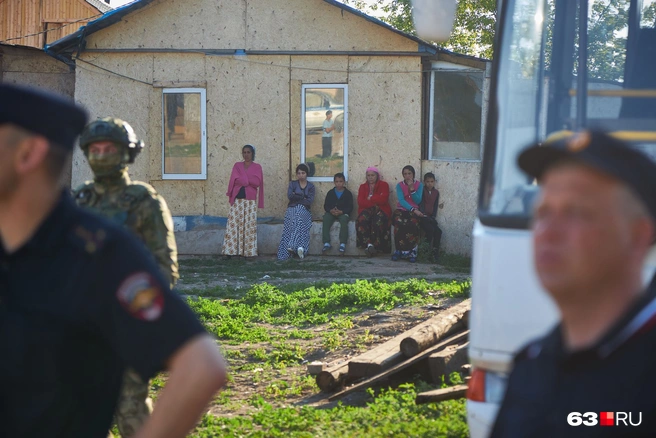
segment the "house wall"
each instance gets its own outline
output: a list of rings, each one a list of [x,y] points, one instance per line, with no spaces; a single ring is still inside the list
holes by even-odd
[[[286,189],[294,168],[300,161],[301,85],[307,83],[341,83],[349,85],[349,186],[356,192],[367,165],[378,164],[392,186],[398,181],[401,167],[407,163],[419,167],[421,94],[419,57],[251,55],[245,56],[207,56],[195,53],[84,52],[78,62],[76,99],[89,109],[93,117],[112,115],[126,119],[148,145],[131,169],[134,178],[149,181],[165,196],[174,215],[192,215],[227,216],[229,207],[225,193],[232,164],[241,158],[241,147],[248,142],[257,146],[257,161],[263,164],[265,181],[265,210],[258,212],[262,217],[283,218],[286,205]],[[128,16],[123,21],[88,37],[87,48],[109,49],[148,48],[242,48],[248,50],[382,50],[417,51],[417,43],[322,1],[293,1],[265,0],[244,2],[197,0],[184,2],[169,0],[156,2]],[[198,86],[207,89],[207,121],[208,169],[206,181],[174,181],[161,179],[162,86]],[[74,157],[73,186],[90,178],[92,173],[79,150]],[[312,209],[314,218],[321,218],[323,199],[333,183],[317,183],[317,199]],[[132,80],[103,71],[99,67],[137,80]]]
[[[440,192],[440,199],[438,211],[438,222],[443,232],[441,243],[441,247],[445,252],[471,256],[473,239],[472,233],[477,214],[478,204],[479,184],[481,169],[481,161],[449,160],[422,160],[422,175],[428,172],[433,172],[436,177],[436,186]],[[481,144],[483,146],[489,102],[489,93],[491,66],[489,62],[484,64],[477,62],[472,67],[485,69],[485,78],[483,82],[483,98],[481,112]],[[452,56],[450,62],[454,61]]]
[[[59,94],[73,98],[75,91],[75,73],[65,64],[47,55],[41,50],[28,47],[14,47],[6,45],[0,45],[0,82],[40,88]],[[68,185],[71,180],[71,166],[69,163],[63,177]]]
[[[303,84],[348,84],[348,188],[356,194],[367,167],[376,164],[390,185],[392,208],[396,207],[395,186],[401,179],[401,168],[408,164],[415,166],[418,176],[428,171],[436,172],[442,196],[440,218],[444,233],[444,248],[451,252],[471,253],[471,231],[475,214],[480,163],[421,161],[421,60],[419,56],[306,55],[286,53],[296,51],[417,51],[417,43],[320,0],[260,0],[256,1],[160,0],[87,37],[87,51],[77,63],[76,99],[90,110],[92,117],[115,116],[129,121],[147,146],[130,170],[134,179],[150,182],[165,198],[182,231],[193,225],[204,233],[198,241],[217,253],[221,247],[211,230],[220,228],[230,209],[225,194],[232,165],[241,158],[241,147],[248,143],[256,145],[256,161],[263,165],[265,184],[265,208],[257,213],[261,220],[281,221],[286,208],[286,187],[301,156],[301,89]],[[207,181],[161,180],[162,147],[162,87],[199,87],[207,90]],[[173,53],[173,49],[237,49],[287,52],[240,56],[219,56],[190,51]],[[73,162],[73,186],[92,177],[82,152],[76,151]],[[316,199],[311,211],[316,221],[322,216],[324,195],[334,186],[331,182],[316,182]],[[142,52],[130,53],[114,49],[138,49]],[[145,49],[172,49],[169,53]]]

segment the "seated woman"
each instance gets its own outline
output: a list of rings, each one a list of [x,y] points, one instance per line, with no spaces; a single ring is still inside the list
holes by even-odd
[[[356,222],[356,235],[357,247],[362,248],[370,258],[377,252],[387,253],[391,252],[390,225],[391,208],[389,204],[389,185],[381,179],[380,173],[376,167],[368,167],[366,173],[366,181],[359,187],[357,200],[358,204],[358,216]]]
[[[396,191],[398,201],[397,208],[393,214],[392,221],[395,230],[394,234],[395,250],[392,256],[392,261],[397,261],[401,258],[406,258],[412,263],[416,262],[418,245],[420,240],[420,219],[425,215],[420,211],[419,205],[422,199],[423,189],[423,184],[419,181],[415,180],[415,169],[409,165],[404,167],[402,171],[403,181],[397,184]]]
[[[289,201],[284,220],[284,227],[282,236],[277,255],[278,260],[286,260],[292,258],[295,253],[302,260],[308,251],[310,236],[310,230],[312,223],[312,217],[310,212],[310,208],[315,196],[315,188],[313,184],[307,181],[307,176],[309,172],[308,166],[302,163],[297,166],[296,171],[297,180],[289,182],[287,197],[288,196]]]

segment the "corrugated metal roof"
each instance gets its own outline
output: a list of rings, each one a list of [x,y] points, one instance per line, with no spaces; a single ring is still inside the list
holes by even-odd
[[[110,11],[114,9],[108,4],[101,0],[84,0],[88,3],[93,6],[101,12],[104,13]]]

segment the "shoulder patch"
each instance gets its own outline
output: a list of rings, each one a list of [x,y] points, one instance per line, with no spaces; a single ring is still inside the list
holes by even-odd
[[[73,197],[76,203],[80,205],[87,205],[94,196],[94,185],[93,181],[87,181],[73,190]]]
[[[122,307],[134,318],[146,321],[154,321],[158,319],[162,313],[164,305],[164,299],[161,288],[157,281],[147,272],[138,272],[125,279],[121,284],[117,292],[117,298]]]
[[[87,253],[92,254],[98,251],[105,245],[107,238],[107,233],[105,229],[101,228],[92,229],[80,224],[73,228],[73,234],[75,239],[84,249]]]

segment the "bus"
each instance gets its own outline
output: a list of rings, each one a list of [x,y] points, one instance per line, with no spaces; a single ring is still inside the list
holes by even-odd
[[[479,195],[479,214],[474,226],[472,273],[472,308],[470,318],[470,355],[472,371],[467,398],[468,421],[472,438],[485,437],[489,434],[505,389],[514,354],[529,341],[546,333],[558,320],[557,309],[539,284],[533,265],[530,228],[532,207],[539,191],[538,185],[519,170],[516,162],[518,153],[530,144],[565,136],[582,129],[600,128],[626,141],[656,160],[656,0],[499,0],[497,12],[497,28]],[[645,266],[645,282],[653,273],[656,258],[653,250]]]

